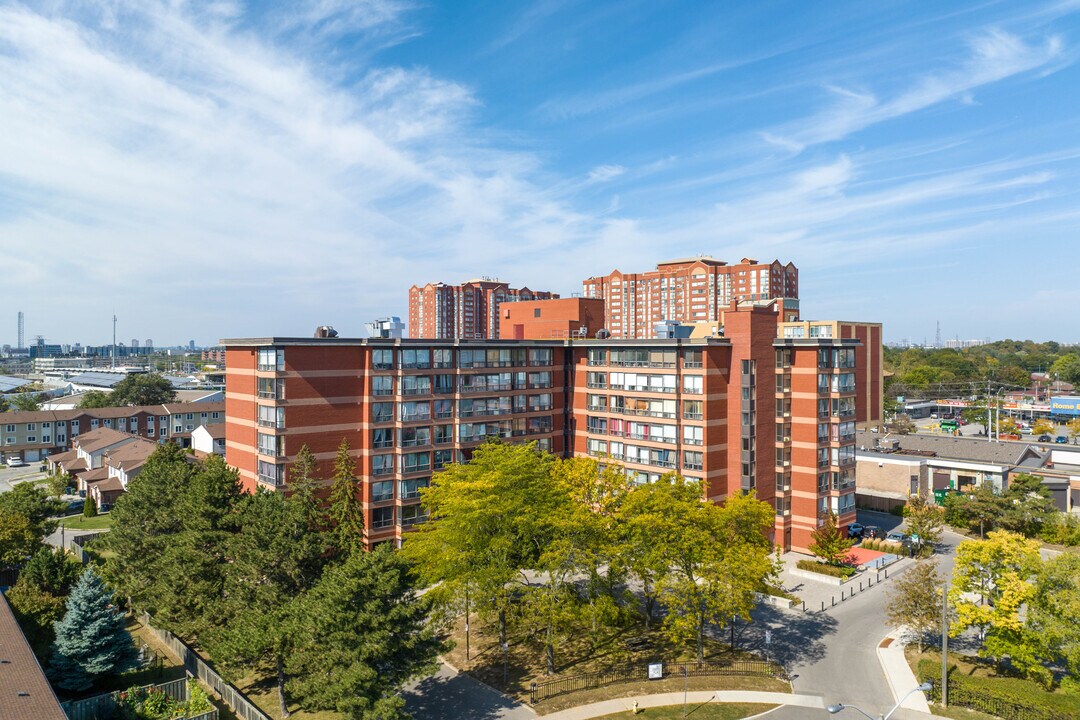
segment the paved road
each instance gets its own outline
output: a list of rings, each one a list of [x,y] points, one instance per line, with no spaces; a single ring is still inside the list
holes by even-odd
[[[887,582],[852,598],[824,613],[793,613],[766,606],[760,607],[755,611],[753,625],[736,629],[739,646],[763,651],[765,628],[771,629],[770,655],[783,663],[793,677],[793,686],[796,693],[821,694],[826,705],[839,702],[856,705],[869,713],[882,713],[891,709],[895,701],[878,659],[876,650],[879,643],[892,630],[885,623],[885,603],[894,578],[904,571],[898,568]],[[938,558],[939,572],[951,577],[955,547],[964,537],[946,532]],[[788,720],[831,717],[827,712],[802,708],[782,708],[767,715],[770,720]],[[902,525],[900,518],[886,514],[859,511],[859,522],[877,525],[889,530]],[[893,717],[900,718],[906,716],[898,711]],[[908,713],[908,717],[926,717],[916,714]],[[847,712],[860,717],[853,709]]]

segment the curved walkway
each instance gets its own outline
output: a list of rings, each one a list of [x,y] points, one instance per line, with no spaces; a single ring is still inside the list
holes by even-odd
[[[636,701],[638,708],[647,708],[680,705],[684,703],[684,694],[680,692],[630,697],[604,701],[581,706],[543,716],[544,720],[586,720],[616,713],[623,713],[632,709]],[[711,701],[731,703],[754,703],[784,705],[823,709],[824,705],[821,697],[812,695],[749,691],[696,691],[686,694],[686,703],[693,705],[700,705]]]

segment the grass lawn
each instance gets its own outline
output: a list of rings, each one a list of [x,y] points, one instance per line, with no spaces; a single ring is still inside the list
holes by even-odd
[[[932,715],[950,718],[954,720],[1000,720],[995,716],[991,715],[967,708],[952,706],[945,707],[938,704],[929,704]]]
[[[776,705],[762,704],[734,703],[710,703],[703,705],[691,705],[687,707],[686,717],[696,720],[737,720],[759,714],[774,709]],[[642,709],[636,716],[653,720],[683,720],[683,705]],[[599,720],[618,718],[625,718],[628,714],[623,712],[600,717]]]
[[[81,514],[69,516],[60,520],[60,524],[68,529],[79,530],[97,530],[110,528],[112,524],[112,519],[111,514],[106,513],[87,518]]]
[[[642,625],[613,629],[602,633],[592,641],[582,633],[560,639],[556,646],[554,675],[547,677],[542,644],[534,632],[520,631],[509,636],[509,683],[503,688],[503,668],[496,627],[479,622],[474,615],[470,628],[470,658],[466,660],[464,626],[464,618],[458,618],[451,635],[452,649],[444,656],[448,663],[461,670],[523,702],[528,703],[530,682],[553,678],[576,676],[616,666],[631,664],[643,667],[652,661],[678,662],[695,660],[694,653],[670,643],[657,627],[647,632]],[[536,711],[541,714],[608,699],[683,690],[683,680],[674,678],[668,680],[633,683],[618,683],[605,687],[575,692],[546,699],[537,704]],[[716,676],[689,679],[691,690],[751,690],[791,692],[788,682],[766,677]],[[706,638],[705,661],[721,661],[758,658],[742,651],[732,652],[727,644]],[[627,641],[632,638],[643,641],[631,648]]]

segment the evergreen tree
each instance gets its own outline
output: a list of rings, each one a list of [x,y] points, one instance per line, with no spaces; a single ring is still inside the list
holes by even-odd
[[[317,473],[317,462],[308,445],[304,444],[300,449],[294,462],[290,465],[289,470],[287,490],[290,498],[296,500],[297,507],[304,508],[308,514],[307,520],[309,529],[314,532],[323,532],[325,528],[325,518],[320,509],[319,492],[323,484]]]
[[[830,512],[826,518],[825,523],[812,532],[812,540],[808,547],[813,554],[830,564],[837,565],[844,561],[848,552],[854,544],[853,540],[844,536],[838,528],[836,515]]]
[[[97,515],[97,507],[95,502],[91,495],[88,493],[84,501],[83,508],[83,513],[84,517],[89,518],[93,517]]]
[[[286,670],[291,674],[290,689],[302,700],[305,709],[335,710],[351,720],[403,720],[407,718],[399,692],[406,682],[436,669],[438,653],[446,649],[427,624],[432,601],[417,595],[417,583],[405,558],[385,545],[369,553],[353,553],[341,564],[331,567],[302,602],[300,630],[295,650],[286,657]]]
[[[156,405],[175,401],[176,393],[170,381],[161,375],[154,373],[148,374],[132,374],[127,376],[113,388],[108,400],[110,406],[139,406]]]
[[[1009,485],[1004,497],[1003,510],[997,523],[1004,529],[1022,534],[1028,537],[1033,537],[1039,534],[1049,516],[1058,512],[1040,476],[1027,473],[1019,473],[1009,478]]]
[[[255,669],[265,662],[276,666],[279,703],[282,718],[289,715],[285,692],[287,678],[284,669],[285,658],[292,652],[298,624],[295,616],[298,604],[306,592],[318,582],[325,564],[327,544],[324,535],[310,527],[310,518],[317,514],[313,498],[307,493],[285,494],[260,490],[255,494],[244,497],[239,506],[241,530],[231,538],[227,551],[227,569],[225,587],[228,621],[206,633],[207,644],[215,659],[249,670]]]
[[[17,513],[26,517],[34,534],[42,541],[57,528],[58,522],[53,517],[60,514],[66,509],[66,503],[54,498],[50,498],[48,490],[33,483],[20,483],[7,492],[0,493],[0,516],[9,513]]]
[[[355,462],[349,454],[348,440],[343,438],[338,450],[331,487],[329,492],[327,518],[330,526],[331,542],[339,555],[346,555],[364,549],[364,516],[361,498],[362,482],[356,477]]]
[[[81,575],[82,566],[60,548],[42,547],[20,570],[19,581],[25,581],[44,591],[59,597],[66,597]]]
[[[90,688],[96,680],[104,676],[121,673],[137,665],[137,653],[131,635],[125,628],[125,619],[113,602],[113,593],[91,567],[86,569],[69,597],[64,618],[54,626],[56,635],[49,673],[55,685],[66,690],[81,691]]]

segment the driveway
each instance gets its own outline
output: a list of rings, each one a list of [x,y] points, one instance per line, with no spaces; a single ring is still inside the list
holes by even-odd
[[[405,688],[403,695],[406,701],[406,708],[416,720],[453,720],[467,718],[471,720],[525,720],[537,717],[532,709],[513,700],[444,664],[435,675],[413,683]]]

